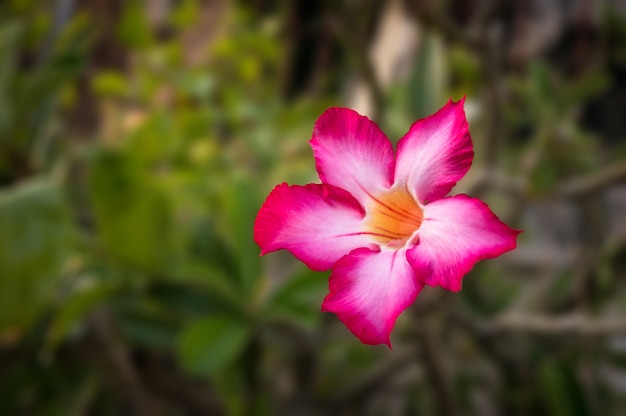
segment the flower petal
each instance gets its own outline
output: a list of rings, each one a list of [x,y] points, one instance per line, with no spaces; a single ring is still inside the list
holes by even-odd
[[[367,200],[367,194],[378,189],[388,189],[392,182],[394,166],[394,155],[392,145],[376,124],[366,117],[360,115],[353,110],[344,108],[330,108],[323,113],[316,122],[312,138],[310,142],[316,161],[316,167],[322,182],[339,187],[349,192],[362,203]]]
[[[365,247],[354,251],[337,262],[333,268],[329,283],[330,292],[324,300],[322,310],[336,313],[338,317],[363,343],[372,345],[384,343],[390,346],[390,333],[399,314],[414,302],[424,283],[415,278],[415,273],[406,260],[405,249],[397,250],[372,251]]]
[[[471,165],[473,157],[473,147],[463,107],[465,99],[455,102],[451,100],[435,114],[415,122],[404,137],[399,142],[394,183],[404,183],[417,199],[422,203],[431,202],[445,196],[462,177],[467,173]]]
[[[512,229],[500,221],[496,215],[480,200],[464,195],[458,195],[453,197],[443,198],[424,206],[424,220],[418,232],[418,244],[407,251],[407,259],[416,271],[418,277],[431,286],[440,286],[451,291],[460,291],[463,276],[470,271],[477,262],[483,259],[493,258],[516,248],[516,237],[521,231]]]
[[[289,186],[285,183],[275,186],[261,208],[254,223],[254,239],[261,248],[262,255],[281,249],[286,249],[312,269],[319,271],[329,269],[338,260],[354,249],[360,247],[374,246],[368,236],[359,232],[363,225],[364,212],[359,204],[348,192],[332,186],[317,184],[311,184],[304,186]]]

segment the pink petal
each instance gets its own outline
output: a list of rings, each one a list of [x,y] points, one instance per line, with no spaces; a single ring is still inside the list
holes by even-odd
[[[463,107],[465,99],[455,102],[451,100],[435,114],[415,122],[404,137],[398,143],[397,161],[395,175],[395,183],[404,183],[417,199],[422,203],[431,202],[445,196],[452,188],[467,172],[471,165],[473,157],[473,147]]]
[[[362,248],[354,251],[337,262],[333,268],[329,283],[330,292],[324,300],[322,310],[336,313],[338,317],[363,343],[372,345],[384,343],[390,346],[390,334],[397,318],[402,311],[412,304],[423,286],[406,260],[405,249],[377,251]]]
[[[394,155],[392,145],[376,124],[369,119],[350,109],[340,108],[330,108],[323,113],[316,122],[310,143],[313,149],[316,162],[316,167],[322,182],[339,187],[349,192],[362,203],[367,199],[367,194],[378,189],[388,189],[392,182],[394,166]]]
[[[470,271],[477,262],[483,259],[493,258],[516,248],[516,237],[521,231],[512,229],[500,221],[482,201],[465,195],[458,195],[453,197],[443,198],[424,206],[424,220],[418,232],[418,244],[407,251],[407,259],[423,282],[432,286],[440,286],[451,291],[460,291],[463,276]]]
[[[281,249],[286,249],[312,269],[319,271],[329,269],[338,260],[357,247],[375,246],[369,242],[368,236],[360,233],[364,212],[359,204],[348,192],[332,186],[316,184],[311,184],[304,186],[289,186],[285,183],[276,186],[266,199],[257,216],[254,226],[254,239],[261,248],[262,255]]]

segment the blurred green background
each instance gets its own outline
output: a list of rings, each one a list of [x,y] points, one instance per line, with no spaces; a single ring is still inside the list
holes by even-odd
[[[626,414],[626,98],[626,1],[370,0],[357,1],[217,0],[7,0],[0,3],[0,415],[621,415]],[[484,199],[507,224],[524,230],[517,251],[475,266],[459,294],[428,287],[398,321],[392,336],[393,348],[364,346],[332,315],[319,312],[329,273],[312,273],[284,251],[261,258],[252,237],[253,221],[263,200],[276,183],[304,184],[318,181],[308,143],[316,118],[328,106],[350,106],[376,120],[394,143],[420,118],[464,95],[476,152],[474,167],[456,189]]]

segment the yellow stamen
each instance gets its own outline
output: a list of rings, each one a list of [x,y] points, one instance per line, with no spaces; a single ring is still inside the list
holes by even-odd
[[[391,246],[396,246],[403,245],[406,241],[420,226],[423,220],[423,210],[405,188],[393,190],[385,193],[373,196],[372,203],[367,209],[367,229],[377,242]]]

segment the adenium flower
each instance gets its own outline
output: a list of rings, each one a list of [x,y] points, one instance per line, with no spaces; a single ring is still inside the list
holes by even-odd
[[[374,122],[352,110],[344,108],[330,108],[321,115],[315,125],[311,141],[318,174],[322,183],[289,186],[285,183],[276,186],[261,207],[254,225],[254,237],[263,255],[284,248],[314,271],[332,270],[329,282],[329,293],[323,301],[322,310],[332,312],[365,344],[390,344],[390,334],[399,314],[414,302],[424,285],[439,286],[451,291],[460,291],[463,278],[479,260],[493,258],[515,248],[518,231],[508,227],[481,201],[466,195],[446,196],[454,186],[469,170],[474,152],[462,101],[450,101],[436,113],[414,123],[398,144],[396,156],[390,142]]]

